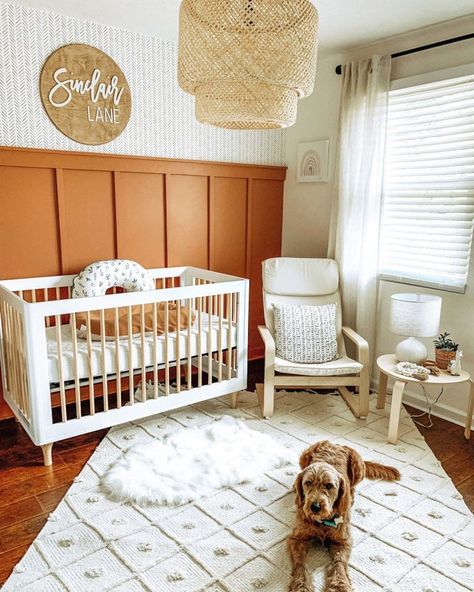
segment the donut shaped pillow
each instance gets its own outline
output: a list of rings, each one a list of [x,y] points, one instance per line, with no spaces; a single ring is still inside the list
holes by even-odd
[[[146,291],[155,289],[155,284],[153,279],[146,270],[139,264],[133,261],[127,260],[116,259],[95,262],[89,265],[85,268],[74,278],[72,296],[74,298],[88,297],[105,295],[108,289],[116,286],[121,287],[127,292]]]

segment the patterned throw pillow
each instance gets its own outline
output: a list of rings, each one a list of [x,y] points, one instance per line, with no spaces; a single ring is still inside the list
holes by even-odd
[[[273,304],[276,350],[276,355],[291,362],[302,363],[321,363],[328,362],[337,358],[336,323],[336,303],[321,305],[295,305]]]

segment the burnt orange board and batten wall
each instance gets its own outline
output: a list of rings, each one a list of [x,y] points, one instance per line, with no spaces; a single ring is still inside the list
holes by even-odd
[[[0,278],[13,278],[76,273],[92,261],[113,258],[129,258],[147,267],[191,265],[250,278],[249,358],[262,356],[263,348],[256,326],[263,321],[261,282],[261,261],[281,253],[283,189],[286,167],[247,165],[41,150],[0,148]]]

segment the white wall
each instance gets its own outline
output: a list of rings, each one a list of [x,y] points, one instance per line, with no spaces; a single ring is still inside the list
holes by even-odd
[[[286,163],[288,167],[285,189],[283,227],[283,240],[282,251],[284,255],[306,257],[326,257],[333,186],[338,115],[341,80],[334,72],[335,66],[341,62],[342,56],[335,55],[318,59],[316,80],[314,93],[309,97],[298,102],[298,115],[296,124],[286,131]],[[296,151],[299,142],[310,141],[321,139],[330,139],[329,182],[319,183],[297,183],[296,178]]]
[[[472,32],[474,28],[474,15],[392,38],[369,46],[357,48],[343,56],[329,56],[319,61],[316,89],[313,96],[301,102],[297,125],[289,131],[287,136],[286,157],[289,167],[285,193],[285,208],[283,242],[284,254],[291,256],[325,256],[333,191],[334,150],[337,133],[340,85],[340,78],[334,72],[334,66],[338,63],[368,57],[376,53],[391,53]],[[461,345],[464,353],[463,367],[474,376],[474,256],[473,252],[467,290],[465,295],[435,291],[443,297],[443,304],[441,328],[450,332]],[[422,52],[393,60],[392,79],[397,79],[472,62],[474,58],[474,42],[471,40]],[[329,137],[331,141],[331,177],[329,183],[317,184],[297,184],[295,178],[296,146],[299,141]],[[376,355],[392,352],[398,339],[387,330],[391,294],[401,291],[428,292],[434,291],[391,282],[381,281],[380,285],[376,351]],[[467,402],[467,386],[448,388],[435,411],[439,415],[460,423],[464,421]],[[412,395],[408,392],[407,400],[419,407],[424,408],[424,400],[420,391],[413,390]],[[430,352],[434,355],[431,340],[425,340]]]
[[[198,123],[194,115],[194,98],[182,91],[177,84],[177,43],[53,13],[0,2],[0,145],[149,156],[262,164],[284,164],[284,131],[235,131],[220,129]],[[42,65],[50,53],[59,47],[71,43],[86,43],[105,51],[118,63],[127,78],[132,96],[132,111],[130,121],[122,134],[110,143],[99,146],[85,146],[66,137],[52,124],[43,108],[39,93],[39,77]]]

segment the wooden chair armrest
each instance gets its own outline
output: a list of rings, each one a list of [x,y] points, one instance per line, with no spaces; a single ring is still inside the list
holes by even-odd
[[[358,353],[358,360],[360,363],[367,364],[369,361],[369,345],[367,341],[350,327],[344,326],[343,325],[342,330],[343,335],[353,342],[356,345]]]
[[[258,329],[264,343],[265,347],[265,357],[269,359],[274,359],[275,355],[275,342],[273,337],[270,331],[267,327],[263,325],[258,325]]]

